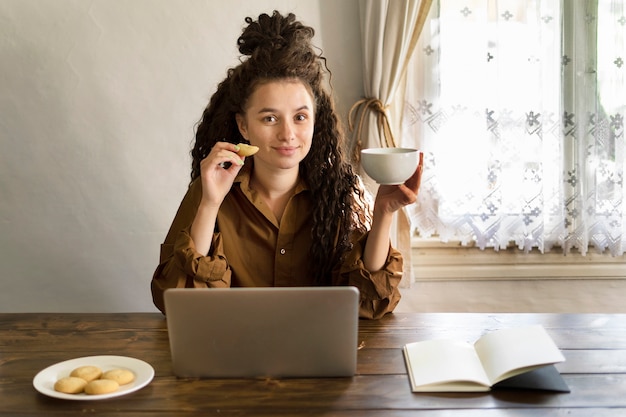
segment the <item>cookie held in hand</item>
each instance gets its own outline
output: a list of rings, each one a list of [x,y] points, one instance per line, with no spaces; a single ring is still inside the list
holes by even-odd
[[[237,144],[238,148],[239,146],[239,152],[238,150],[237,154],[242,157],[246,157],[251,156],[258,152],[259,148],[259,147],[242,143]]]

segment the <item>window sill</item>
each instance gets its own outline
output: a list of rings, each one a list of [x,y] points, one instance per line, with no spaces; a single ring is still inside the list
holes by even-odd
[[[626,264],[624,257],[614,257],[608,254],[588,253],[584,256],[577,252],[573,252],[566,255],[557,248],[543,254],[536,250],[527,253],[514,247],[497,251],[491,248],[482,250],[473,245],[464,246],[459,242],[442,243],[435,238],[430,239],[414,238],[412,242],[412,263],[414,276],[417,281],[438,280],[541,280],[545,279],[560,280],[585,279],[626,279]]]

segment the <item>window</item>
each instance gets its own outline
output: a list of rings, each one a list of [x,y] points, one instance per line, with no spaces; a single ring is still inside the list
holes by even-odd
[[[543,252],[557,246],[566,252],[575,249],[585,254],[590,247],[621,256],[626,246],[626,208],[623,203],[625,151],[623,119],[626,107],[624,97],[626,17],[622,0],[561,1],[553,0],[495,0],[489,1],[435,0],[407,73],[401,146],[417,146],[425,152],[426,166],[420,197],[411,214],[413,228],[422,237],[436,236],[443,241],[455,240],[485,248],[504,249],[513,244],[526,252],[536,249]]]

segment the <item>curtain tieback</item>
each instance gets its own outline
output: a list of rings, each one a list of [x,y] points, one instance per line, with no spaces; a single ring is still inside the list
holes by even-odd
[[[365,117],[367,111],[375,112],[377,120],[377,124],[378,130],[381,136],[379,146],[384,147],[396,147],[396,143],[391,130],[385,107],[379,98],[363,98],[355,103],[351,108],[348,116],[349,128],[350,132],[355,132],[355,145],[353,149],[353,161],[358,163],[360,160],[360,151],[362,147],[362,130]],[[358,119],[355,130],[355,123]]]

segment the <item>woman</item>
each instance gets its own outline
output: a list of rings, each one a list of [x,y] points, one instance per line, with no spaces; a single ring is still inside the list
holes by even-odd
[[[294,14],[282,15],[275,11],[272,16],[261,14],[256,22],[247,17],[247,25],[238,41],[239,51],[249,57],[230,70],[212,97],[197,128],[190,185],[161,248],[161,262],[151,279],[154,304],[164,313],[163,293],[167,288],[186,287],[354,285],[360,290],[360,317],[378,318],[394,309],[400,298],[397,287],[402,275],[402,256],[389,244],[389,232],[393,212],[415,201],[422,167],[402,186],[380,186],[372,212],[362,184],[344,155],[344,136],[331,98],[324,88],[325,60],[310,44],[315,31],[296,20]],[[238,155],[239,142],[259,147],[256,155],[246,158]]]

